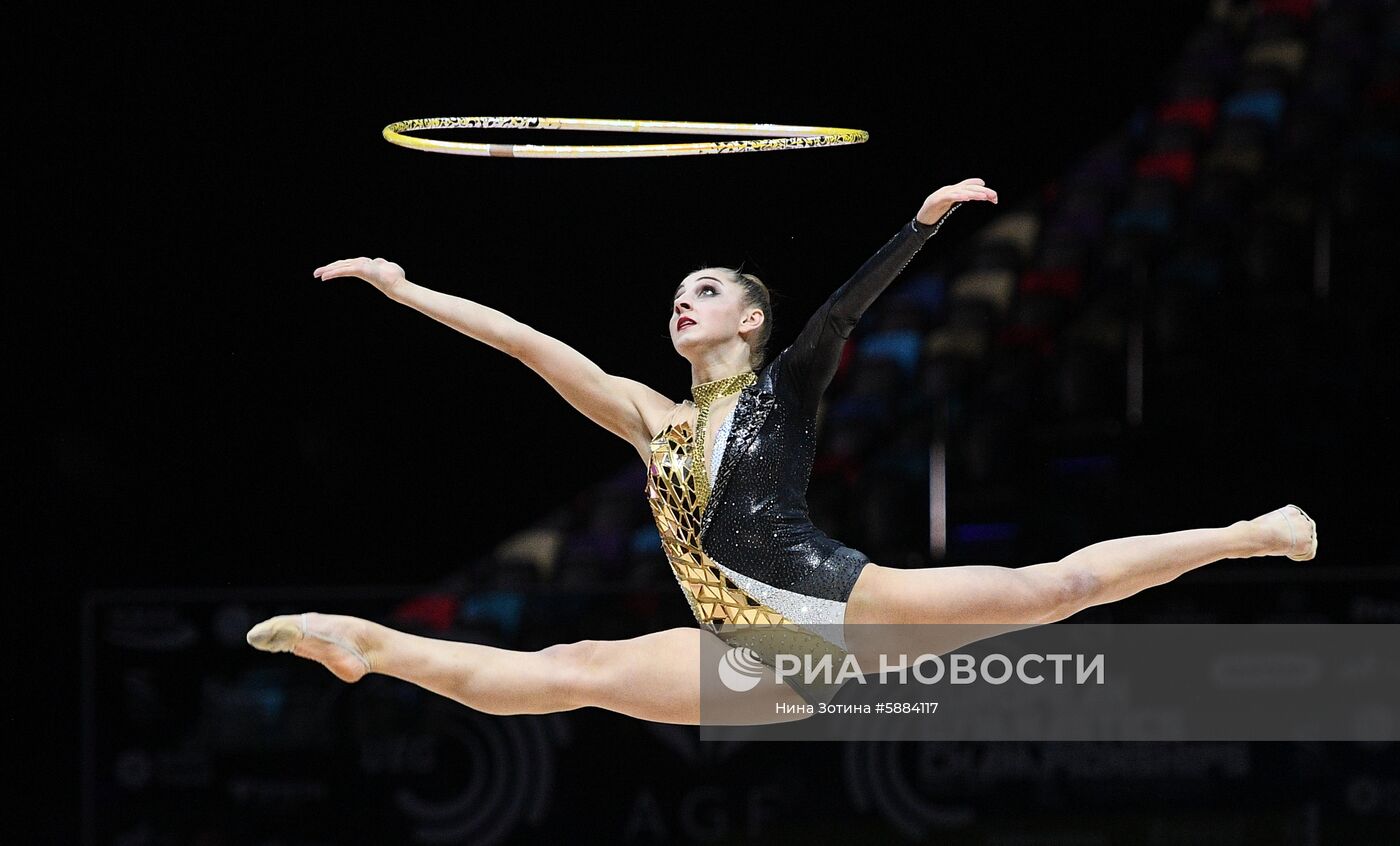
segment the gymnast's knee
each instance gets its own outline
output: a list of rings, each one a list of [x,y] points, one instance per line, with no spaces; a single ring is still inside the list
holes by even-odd
[[[1075,563],[1062,561],[1047,570],[1049,600],[1048,619],[1041,621],[1048,623],[1061,621],[1094,604],[1101,589],[1101,579],[1087,568]]]
[[[535,652],[545,663],[546,683],[556,699],[570,703],[575,707],[592,704],[601,670],[600,665],[601,643],[595,640],[581,640],[575,642],[555,644]]]

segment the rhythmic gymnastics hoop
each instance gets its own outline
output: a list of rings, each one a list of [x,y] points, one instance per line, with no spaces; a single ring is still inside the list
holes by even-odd
[[[383,137],[390,142],[410,149],[445,154],[513,158],[625,158],[736,153],[833,146],[864,143],[869,133],[857,129],[788,125],[639,120],[553,118],[543,117],[448,117],[413,119],[393,123],[383,128]],[[744,139],[704,142],[621,145],[527,145],[451,142],[411,136],[407,134],[424,130],[453,128],[510,129],[538,129],[748,136]]]

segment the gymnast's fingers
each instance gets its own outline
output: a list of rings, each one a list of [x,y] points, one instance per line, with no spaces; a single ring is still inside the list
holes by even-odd
[[[346,266],[332,269],[322,274],[320,278],[324,280],[347,277],[366,278],[364,268],[356,265],[348,265]]]
[[[325,279],[335,278],[353,274],[356,268],[355,264],[350,261],[336,262],[322,269],[319,274],[320,278]]]
[[[957,201],[989,201],[994,203],[998,200],[995,195],[984,192],[957,191],[951,194],[951,198]]]
[[[326,279],[325,274],[329,272],[333,272],[343,276],[343,271],[354,266],[364,259],[344,259],[336,261],[317,269],[312,273]]]
[[[324,270],[343,265],[354,260],[350,259],[342,259],[327,263],[316,270]]]

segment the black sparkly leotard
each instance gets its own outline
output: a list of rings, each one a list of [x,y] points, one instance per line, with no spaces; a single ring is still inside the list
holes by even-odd
[[[846,648],[843,631],[846,601],[869,557],[828,537],[811,523],[805,496],[815,453],[817,404],[835,373],[843,346],[858,319],[958,205],[932,226],[910,221],[827,300],[809,320],[795,341],[758,372],[753,383],[742,389],[728,421],[725,442],[717,436],[716,452],[723,451],[707,497],[698,496],[691,464],[696,432],[688,421],[667,426],[652,439],[646,494],[668,559],[698,622],[733,646],[747,646],[772,667],[775,654],[833,654],[838,669]],[[835,691],[786,679],[808,701],[828,699]]]

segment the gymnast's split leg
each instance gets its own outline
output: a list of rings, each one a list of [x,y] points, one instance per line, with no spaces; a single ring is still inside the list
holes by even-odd
[[[1222,559],[1282,555],[1297,560],[1311,560],[1317,549],[1316,525],[1298,507],[1289,505],[1259,517],[1220,528],[1197,529],[1116,539],[1093,544],[1060,560],[1017,568],[985,565],[971,565],[915,569],[887,568],[868,563],[854,586],[846,610],[846,637],[862,666],[876,666],[874,655],[907,652],[912,647],[939,655],[985,637],[1063,620],[1089,607],[1119,601],[1148,588],[1169,582],[1189,571]]]
[[[542,714],[593,706],[649,721],[693,725],[701,723],[701,652],[706,640],[721,653],[728,648],[711,632],[698,628],[675,628],[624,640],[588,640],[556,645],[536,651],[515,651],[483,645],[416,636],[356,617],[309,613],[274,617],[255,626],[247,634],[248,643],[264,651],[289,652],[319,662],[343,681],[355,682],[372,672],[399,678],[477,710],[497,715]],[[785,684],[761,683],[748,692],[735,693],[723,688],[705,693],[704,723],[746,725],[788,721],[803,718],[802,698]]]

